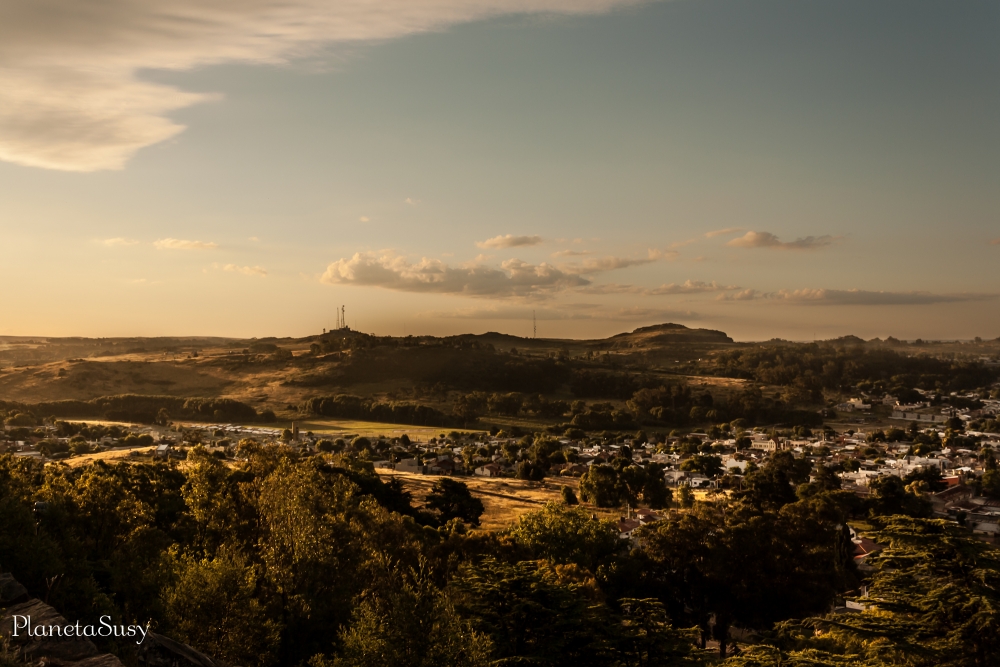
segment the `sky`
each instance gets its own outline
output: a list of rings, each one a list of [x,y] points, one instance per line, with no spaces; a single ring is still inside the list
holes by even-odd
[[[663,321],[722,330],[739,340],[809,340],[839,336],[964,339],[1000,337],[1000,2],[946,0],[243,0],[0,1],[0,335],[83,336],[217,335],[238,337],[305,336],[336,326],[336,307],[344,305],[350,327],[382,335],[501,332],[538,337],[598,338]]]

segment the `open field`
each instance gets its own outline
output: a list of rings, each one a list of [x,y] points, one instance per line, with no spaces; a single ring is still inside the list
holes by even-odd
[[[139,447],[128,449],[116,449],[107,451],[88,454],[81,454],[64,460],[65,463],[72,467],[81,467],[98,461],[102,461],[106,463],[115,463],[125,461],[134,461],[136,456],[142,456],[147,459],[153,453],[155,446]]]
[[[454,430],[460,433],[480,432],[469,429],[454,429],[447,427],[433,427],[354,420],[321,419],[287,420],[264,424],[239,424],[246,428],[290,429],[293,423],[297,425],[301,433],[311,432],[317,435],[328,435],[332,437],[341,437],[345,435],[356,435],[368,437],[383,435],[391,438],[404,435],[423,440],[449,433]],[[204,426],[193,422],[187,425],[194,427]]]
[[[485,511],[481,519],[481,530],[503,530],[525,513],[539,509],[548,502],[561,502],[561,487],[569,485],[579,496],[579,479],[572,477],[548,478],[541,482],[506,478],[456,477],[455,479],[467,484],[473,494],[483,502]],[[398,479],[403,483],[404,489],[412,494],[414,506],[421,506],[435,483],[441,477],[384,470],[378,470],[383,479]],[[584,503],[580,506],[603,518],[617,519],[622,511],[597,508]]]

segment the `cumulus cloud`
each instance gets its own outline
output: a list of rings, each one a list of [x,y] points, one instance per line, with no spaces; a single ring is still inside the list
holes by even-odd
[[[731,240],[726,244],[731,247],[750,248],[765,248],[795,250],[807,250],[816,249],[830,245],[836,241],[837,237],[826,235],[817,237],[811,236],[801,238],[788,242],[782,242],[774,233],[749,231],[744,236]]]
[[[259,266],[241,266],[233,264],[227,264],[223,265],[215,264],[214,268],[220,269],[224,271],[238,273],[249,276],[267,277],[267,271],[263,268]]]
[[[340,260],[329,265],[321,279],[323,283],[381,287],[397,291],[452,294],[482,297],[544,296],[556,292],[587,285],[589,281],[581,276],[568,273],[546,263],[534,265],[513,258],[502,263],[499,269],[477,265],[454,267],[435,259],[423,258],[420,262],[412,263],[404,258],[393,254],[356,253],[352,258]]]
[[[71,0],[40,0],[29,2],[6,2],[0,12],[0,160],[38,167],[76,171],[120,169],[137,150],[175,136],[185,128],[168,117],[170,113],[212,97],[138,79],[137,72],[147,69],[183,70],[220,63],[283,63],[313,54],[328,44],[352,44],[390,39],[499,15],[517,13],[582,14],[603,12],[638,0],[341,0],[247,0],[239,3],[228,0],[108,0],[96,3]]]
[[[213,242],[205,242],[194,240],[186,240],[169,238],[161,239],[154,242],[154,246],[158,249],[163,250],[196,250],[215,249],[219,246]]]
[[[727,301],[749,301],[758,299],[763,297],[764,295],[758,291],[753,289],[746,289],[732,294],[720,294],[717,298],[718,300]]]
[[[744,231],[744,228],[732,227],[733,228],[728,228],[710,231],[705,234],[706,237],[711,238],[718,236],[736,234]]]
[[[963,293],[959,294],[938,294],[922,291],[896,292],[884,291],[817,289],[780,290],[776,292],[761,292],[750,289],[731,295],[720,295],[719,299],[729,301],[770,300],[774,302],[800,305],[839,306],[892,306],[925,305],[988,300],[996,299],[1000,295]]]
[[[101,241],[102,244],[108,247],[120,247],[137,245],[139,241],[131,239],[127,239],[122,237],[114,237],[116,238],[111,238]]]
[[[537,245],[543,242],[542,237],[536,235],[528,236],[517,236],[508,234],[506,235],[500,235],[480,242],[476,242],[476,247],[487,249],[497,249]]]

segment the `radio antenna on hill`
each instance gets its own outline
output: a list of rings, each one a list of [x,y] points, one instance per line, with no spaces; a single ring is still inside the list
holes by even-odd
[[[537,336],[537,321],[536,319],[535,312],[533,309],[533,339],[538,337]]]

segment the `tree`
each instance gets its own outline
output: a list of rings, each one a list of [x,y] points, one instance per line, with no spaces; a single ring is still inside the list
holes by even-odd
[[[560,581],[555,569],[538,562],[521,562],[510,564],[488,557],[477,563],[468,563],[461,568],[449,586],[460,614],[471,622],[474,629],[491,637],[497,664],[544,665],[548,667],[568,667],[605,665],[609,663],[609,648],[604,640],[605,616],[606,608],[594,604],[588,587],[572,581]]]
[[[672,492],[666,485],[661,469],[657,466],[651,466],[647,470],[647,477],[642,489],[642,499],[651,509],[662,509],[669,506],[673,496]]]
[[[874,538],[886,547],[868,559],[873,568],[867,597],[857,600],[866,606],[860,613],[808,619],[780,626],[771,645],[750,647],[741,657],[725,663],[732,667],[803,665],[861,665],[865,667],[908,665],[915,667],[992,667],[1000,663],[1000,592],[1000,552],[969,535],[965,530],[946,521],[915,518],[898,515],[878,520]]]
[[[843,526],[813,514],[808,505],[789,505],[780,512],[759,512],[749,505],[737,503],[728,506],[701,504],[691,512],[659,522],[645,534],[646,552],[659,577],[661,588],[672,592],[665,601],[674,604],[673,613],[700,626],[705,640],[711,633],[720,642],[720,656],[726,657],[729,629],[734,624],[751,629],[768,629],[777,621],[827,610],[836,594],[851,582],[851,554],[836,547],[843,538]],[[714,616],[714,627],[707,621]]]
[[[403,667],[437,667],[441,665],[460,667],[488,667],[493,645],[486,635],[475,631],[459,617],[449,600],[435,585],[426,571],[412,571],[406,574],[394,570],[380,576],[373,586],[360,597],[352,615],[351,623],[340,632],[342,648],[339,656],[331,660],[319,655],[310,661],[310,667],[381,667],[388,665]]]
[[[931,503],[921,496],[907,490],[905,483],[901,478],[893,475],[883,475],[870,480],[869,485],[871,492],[868,504],[870,513],[874,516],[887,516],[900,514],[915,517],[928,517],[931,513]]]
[[[475,526],[479,526],[479,520],[484,511],[483,503],[477,498],[473,497],[466,484],[447,478],[442,478],[436,482],[426,500],[427,507],[438,511],[441,523],[446,523],[452,519],[458,518]]]
[[[621,624],[615,642],[620,662],[614,664],[648,667],[670,667],[687,664],[701,664],[700,657],[692,649],[697,639],[697,630],[677,630],[673,626],[663,604],[654,598],[625,598],[619,601],[622,611]]]
[[[734,497],[749,503],[760,511],[770,510],[774,511],[787,504],[794,502],[797,498],[790,474],[801,481],[808,481],[809,462],[804,460],[806,471],[804,475],[793,468],[800,467],[792,458],[792,465],[789,464],[790,455],[785,452],[778,452],[787,456],[774,455],[762,468],[747,473],[744,479],[744,489],[734,493]]]
[[[515,542],[538,556],[559,564],[575,563],[595,572],[599,563],[616,552],[621,546],[616,527],[610,521],[592,519],[588,513],[579,507],[568,507],[555,503],[548,503],[543,509],[523,514],[510,529],[509,533]]]
[[[714,478],[724,472],[721,457],[712,455],[703,455],[699,454],[691,457],[682,462],[680,469],[684,471],[699,472],[710,478]]]
[[[176,638],[213,656],[235,664],[251,664],[263,666],[273,664],[281,628],[255,596],[258,583],[257,569],[236,552],[227,551],[214,558],[197,559],[191,556],[179,554],[176,549],[168,555],[173,583],[162,593],[166,619]]]
[[[582,499],[599,507],[618,507],[621,502],[621,490],[619,484],[618,474],[613,467],[602,464],[591,466],[587,473],[580,480],[580,491]]]
[[[866,612],[847,619],[836,627],[861,646],[877,647],[881,655],[917,665],[972,665],[978,667],[997,664],[1000,651],[1000,553],[946,521],[894,516],[884,520],[874,537],[888,546],[872,560],[875,571],[869,590]],[[869,638],[878,638],[882,641],[871,642]]]
[[[563,501],[567,506],[571,506],[576,505],[579,503],[577,496],[572,487],[567,486],[563,486],[561,490],[561,494]]]

